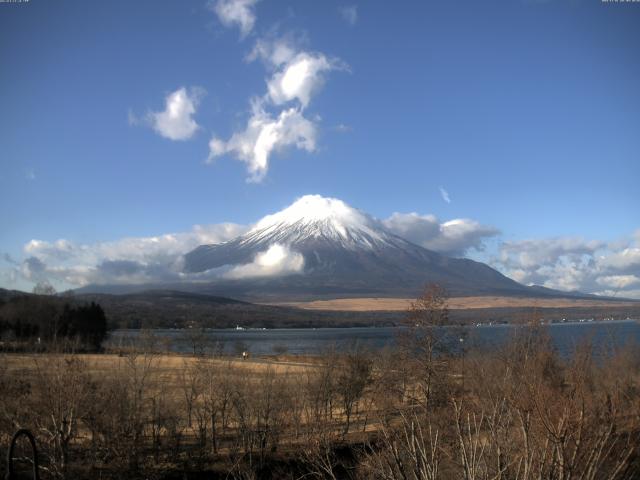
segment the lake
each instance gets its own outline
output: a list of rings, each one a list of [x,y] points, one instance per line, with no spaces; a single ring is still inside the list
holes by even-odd
[[[220,349],[227,353],[238,354],[245,350],[253,355],[270,355],[276,353],[303,354],[318,354],[332,347],[343,350],[357,344],[374,349],[379,349],[393,345],[403,327],[361,327],[355,328],[283,329],[207,329],[203,333],[186,330],[158,329],[152,331],[153,337],[170,351],[181,353],[189,353],[193,351],[193,337],[198,338],[195,342],[209,350]],[[545,325],[554,345],[562,356],[566,356],[571,354],[580,343],[590,340],[597,354],[606,349],[623,346],[629,343],[640,343],[640,322],[633,320],[598,322],[571,322]],[[463,336],[465,341],[458,343],[466,348],[474,347],[487,348],[498,346],[508,340],[517,326],[501,324],[450,328],[443,329],[449,337],[456,341]],[[115,330],[111,335],[107,345],[111,346],[136,344],[141,341],[141,332],[137,330]]]

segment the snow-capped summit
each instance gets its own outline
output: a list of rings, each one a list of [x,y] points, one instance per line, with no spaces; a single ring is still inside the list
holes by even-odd
[[[379,222],[367,214],[348,205],[340,199],[323,197],[319,195],[305,195],[286,208],[272,215],[268,215],[259,221],[244,237],[244,241],[249,243],[262,242],[293,244],[310,239],[323,239],[329,241],[334,241],[346,248],[372,248],[377,244],[388,241],[391,235],[387,233]]]
[[[320,195],[306,195],[301,197],[288,207],[274,214],[266,216],[255,225],[259,229],[278,224],[292,224],[300,222],[310,223],[326,221],[329,221],[336,225],[343,225],[366,227],[370,225],[372,220],[368,215],[348,205],[341,200],[329,197],[324,197]]]
[[[484,264],[466,259],[449,258],[421,247],[387,231],[376,219],[338,199],[306,194],[281,211],[264,217],[248,232],[228,242],[212,245],[202,245],[184,256],[185,272],[194,273],[224,267],[228,270],[223,279],[212,284],[212,289],[234,295],[261,297],[274,295],[278,297],[336,295],[367,295],[414,294],[427,282],[438,282],[456,294],[498,293],[517,292],[526,288]]]

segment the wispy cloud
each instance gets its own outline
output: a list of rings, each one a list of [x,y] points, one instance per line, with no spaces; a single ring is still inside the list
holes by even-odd
[[[439,187],[439,191],[443,200],[450,205],[451,201],[449,194],[447,190],[441,186]]]
[[[335,131],[342,133],[348,133],[353,131],[353,129],[351,126],[341,123],[339,124],[337,124],[334,128]]]
[[[28,168],[25,172],[25,177],[27,180],[32,181],[36,179],[36,177],[35,170],[32,168]]]
[[[241,38],[245,37],[253,30],[256,20],[256,16],[254,10],[255,5],[258,0],[217,0],[209,4],[212,9],[216,14],[221,23],[227,27],[231,27],[236,26],[240,28]]]
[[[339,8],[339,12],[344,21],[351,26],[353,26],[357,23],[358,17],[358,11],[356,5],[350,5],[348,6],[344,6]]]

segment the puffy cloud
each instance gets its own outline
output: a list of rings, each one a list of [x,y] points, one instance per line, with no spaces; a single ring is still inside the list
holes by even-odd
[[[67,240],[61,239],[51,243],[39,240],[32,240],[24,246],[25,253],[48,263],[56,263],[72,260],[87,264],[92,263],[96,264],[103,259],[114,260],[119,259],[134,260],[144,262],[169,259],[182,254],[200,245],[218,243],[234,238],[246,231],[246,226],[230,223],[209,225],[195,225],[190,232],[173,233],[148,237],[129,237],[110,242],[100,242],[92,244],[76,244]]]
[[[225,277],[234,279],[249,278],[254,277],[277,276],[302,272],[304,265],[304,257],[299,253],[291,251],[287,246],[276,244],[272,244],[266,251],[258,253],[251,263],[234,267],[225,274]]]
[[[36,257],[29,257],[21,264],[21,272],[24,277],[29,280],[36,282],[38,282],[46,279],[46,265],[41,260]]]
[[[471,248],[481,250],[484,248],[483,243],[485,239],[496,236],[500,233],[498,229],[490,226],[483,225],[474,220],[468,219],[455,219],[443,223],[440,228],[442,234],[428,243],[434,249],[441,251],[448,251],[452,253],[458,252],[462,253]]]
[[[601,267],[624,272],[640,271],[640,246],[632,246],[613,253],[609,255],[598,258],[597,261]],[[636,240],[637,244],[640,245],[640,240]]]
[[[614,297],[634,299],[640,299],[640,289],[635,289],[623,290],[617,289],[613,290],[608,288],[607,290],[595,291],[594,294],[610,297]]]
[[[358,17],[357,5],[350,5],[348,6],[344,6],[339,8],[339,12],[342,17],[349,25],[353,26],[357,23]]]
[[[544,266],[536,271],[533,278],[538,278],[543,281],[543,285],[548,287],[565,291],[579,291],[584,287],[589,290],[588,284],[590,283],[590,270],[588,266],[588,261],[570,260],[563,258],[552,265]],[[527,282],[538,284],[542,282]]]
[[[330,70],[347,68],[337,60],[331,60],[323,54],[300,51],[294,46],[294,42],[286,37],[273,40],[259,39],[247,59],[251,61],[261,59],[272,72],[271,77],[267,79],[267,93],[261,97],[252,99],[251,115],[244,130],[235,133],[226,141],[214,134],[210,141],[207,163],[212,163],[216,157],[228,154],[247,164],[250,182],[260,182],[265,176],[268,170],[271,155],[291,146],[309,152],[315,151],[318,126],[315,121],[304,116],[303,111],[324,82],[324,74]],[[283,105],[292,101],[298,104],[278,110]],[[277,113],[270,113],[275,108]]]
[[[469,219],[456,219],[442,223],[435,215],[422,215],[415,213],[395,213],[383,221],[384,226],[394,233],[424,247],[444,254],[457,256],[465,254],[470,249],[482,250],[484,246],[484,240],[499,234],[498,230],[490,226],[486,226]]]
[[[570,237],[526,240],[502,243],[499,248],[499,257],[493,261],[494,265],[507,275],[525,284],[537,284],[562,290],[576,290],[587,293],[634,298],[639,298],[637,286],[640,282],[640,242],[636,235],[635,239],[606,243],[601,241]]]
[[[148,237],[132,237],[110,242],[100,242],[92,244],[78,244],[62,239],[52,242],[32,240],[25,245],[23,249],[27,258],[17,265],[15,261],[7,262],[14,264],[10,277],[14,280],[18,277],[33,282],[47,280],[65,286],[81,286],[92,283],[104,284],[109,283],[138,283],[168,280],[179,281],[183,279],[182,270],[182,255],[200,245],[218,243],[232,239],[246,231],[247,227],[231,223],[210,225],[195,225],[191,231]]]
[[[276,106],[297,99],[303,107],[307,107],[313,94],[320,89],[324,81],[323,73],[337,68],[337,64],[329,60],[325,55],[317,53],[300,52],[285,62],[283,67],[275,73],[267,83],[269,98]],[[281,54],[282,58],[286,55]]]
[[[164,137],[173,140],[189,140],[196,132],[200,128],[193,118],[196,112],[197,107],[204,93],[203,88],[195,87],[188,90],[183,87],[169,94],[165,100],[165,110],[160,112],[152,112],[148,114],[148,120],[155,131]],[[131,113],[128,121],[132,122]]]
[[[267,173],[270,157],[273,152],[280,151],[287,147],[292,146],[312,153],[316,147],[316,125],[304,117],[299,109],[293,108],[282,111],[275,119],[259,106],[257,106],[249,120],[245,130],[236,133],[226,142],[214,136],[209,143],[210,153],[207,161],[211,163],[216,157],[226,154],[231,154],[241,161],[246,162],[250,176],[249,181],[258,182],[262,180]]]
[[[564,257],[579,260],[584,255],[591,255],[606,244],[600,241],[588,241],[581,238],[571,237],[560,237],[556,238],[533,240],[527,240],[512,242],[504,242],[501,246],[501,260],[506,263],[516,262],[520,266],[527,268],[553,264]]]
[[[616,288],[618,289],[625,288],[631,286],[640,284],[640,277],[633,275],[612,275],[608,276],[603,276],[596,279],[597,283],[606,287]]]
[[[38,257],[51,258],[58,260],[65,260],[71,258],[74,254],[75,246],[70,242],[64,239],[60,239],[52,243],[35,239],[28,242],[23,249],[26,254],[33,255],[37,255]]]
[[[496,264],[504,273],[525,284],[537,284],[552,288],[569,291],[578,290],[591,291],[594,284],[594,265],[593,256],[595,252],[604,246],[604,242],[592,241],[571,237],[539,239],[505,242],[500,245],[499,257]]]
[[[242,37],[246,37],[251,31],[255,25],[256,17],[254,11],[254,7],[258,0],[218,0],[210,4],[222,24],[227,27],[239,26]]]

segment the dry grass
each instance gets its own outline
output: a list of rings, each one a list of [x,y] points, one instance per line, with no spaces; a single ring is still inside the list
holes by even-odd
[[[496,296],[471,296],[469,297],[453,297],[449,299],[448,304],[449,309],[456,310],[487,308],[531,307],[546,308],[565,308],[578,307],[637,306],[637,302],[621,301],[561,298],[500,297]],[[343,299],[319,300],[304,302],[296,302],[282,303],[278,305],[296,307],[309,310],[347,311],[406,311],[415,299],[403,298],[347,298]]]
[[[269,370],[278,374],[303,373],[316,366],[311,363],[305,362],[292,356],[287,356],[280,359],[252,358],[245,360],[230,358],[219,358],[213,359],[206,357],[212,366],[217,366],[221,368],[232,368],[237,371],[244,371],[250,374],[261,374]],[[27,374],[36,369],[37,362],[47,362],[57,355],[72,357],[71,355],[46,353],[45,355],[36,353],[30,354],[16,354],[4,353],[1,358],[9,374]],[[87,373],[103,374],[123,367],[127,359],[116,354],[74,354],[73,357],[81,359],[85,363]],[[155,357],[155,364],[165,377],[177,377],[186,368],[194,365],[200,357],[162,354]]]
[[[351,468],[363,480],[395,480],[408,477],[393,469],[385,476],[379,475],[381,465],[413,469],[426,464],[442,467],[442,476],[425,478],[484,480],[499,478],[495,465],[505,470],[503,478],[537,479],[523,471],[540,471],[540,477],[558,480],[570,477],[556,473],[558,463],[565,464],[581,478],[615,480],[637,477],[639,407],[633,394],[638,388],[637,350],[623,350],[603,363],[594,362],[589,349],[580,350],[567,362],[553,354],[544,328],[528,329],[496,352],[468,352],[464,358],[415,355],[418,345],[425,352],[435,344],[424,334],[397,350],[372,353],[353,351],[317,359],[289,356],[246,359],[153,354],[121,356],[117,354],[2,354],[0,363],[0,448],[19,425],[32,426],[45,453],[48,471],[65,472],[63,444],[74,469],[96,464],[106,478],[162,478],[161,474],[213,468],[231,478],[256,478],[254,473],[292,459],[300,475],[285,478],[303,478],[321,470],[327,474],[315,478],[340,478],[333,473]],[[557,432],[582,441],[559,445]],[[336,453],[353,447],[353,459]],[[625,468],[631,473],[624,477],[615,473]],[[478,475],[463,476],[477,466]],[[580,475],[586,470],[595,472],[592,476]],[[376,448],[360,450],[363,443]],[[520,428],[525,417],[528,428]]]

